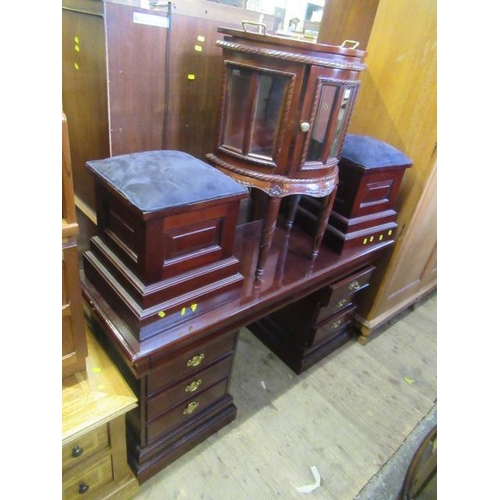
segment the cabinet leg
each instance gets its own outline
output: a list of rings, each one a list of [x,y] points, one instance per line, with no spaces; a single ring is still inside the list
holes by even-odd
[[[318,220],[314,237],[311,258],[314,259],[317,257],[322,240],[326,229],[333,205],[335,199],[336,191],[336,187],[330,194],[322,199],[322,203],[320,212],[318,218]]]
[[[285,223],[287,229],[291,229],[292,226],[294,221],[301,195],[292,195],[288,198],[290,198],[286,215],[286,219]]]
[[[266,211],[261,234],[258,259],[255,274],[255,283],[258,284],[262,279],[269,249],[271,245],[274,232],[276,227],[276,223],[281,202],[281,198],[275,197],[269,197],[267,203]]]

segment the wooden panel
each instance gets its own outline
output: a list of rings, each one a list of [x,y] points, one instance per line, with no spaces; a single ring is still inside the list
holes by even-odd
[[[425,183],[434,165],[429,161],[437,145],[437,75],[436,0],[412,0],[405,2],[393,2],[389,0],[381,0],[368,48],[367,69],[361,76],[362,81],[355,109],[351,119],[349,132],[370,135],[391,144],[413,160],[413,167],[406,170],[395,207],[398,212],[398,224],[402,227],[407,223],[424,189]]]
[[[63,107],[68,120],[69,137],[71,145],[71,158],[74,182],[74,191],[84,202],[94,207],[95,201],[93,181],[85,169],[85,162],[90,159],[105,158],[109,156],[107,98],[104,22],[101,14],[89,13],[87,9],[78,12],[63,8],[62,15],[62,95]],[[85,2],[95,7],[102,2]]]
[[[106,21],[108,53],[111,157],[132,152],[163,149],[163,139],[166,81],[171,76],[166,72],[165,53],[168,29],[165,27],[134,22],[138,14],[151,16],[147,22],[167,22],[166,14],[128,6],[108,3],[106,13]]]
[[[173,4],[170,30],[147,23],[134,22],[134,14],[145,15],[151,20],[167,17],[167,8],[141,8],[145,4],[139,0],[109,0],[105,2],[85,0],[63,0],[62,25],[63,106],[69,119],[76,193],[84,206],[90,210],[95,210],[94,187],[84,162],[138,151],[169,149],[185,151],[200,159],[213,150],[222,74],[222,51],[215,44],[218,26],[241,27],[241,19],[258,21],[260,13],[200,0],[185,0],[181,3]],[[273,17],[266,15],[264,20],[271,26]]]
[[[432,280],[425,281],[426,270],[432,257],[436,240],[436,214],[432,184],[437,159],[437,15],[436,0],[412,0],[405,2],[393,2],[389,0],[380,0],[368,48],[367,69],[363,74],[357,104],[351,120],[349,132],[370,135],[391,144],[412,159],[414,165],[405,171],[395,207],[398,213],[397,221],[399,228],[396,245],[391,255],[386,255],[374,276],[371,288],[360,305],[358,319],[365,334],[417,299],[433,287]]]
[[[340,45],[346,40],[354,40],[359,42],[359,49],[366,50],[375,16],[377,11],[379,0],[326,0],[318,37],[318,43],[323,43],[336,45]]]

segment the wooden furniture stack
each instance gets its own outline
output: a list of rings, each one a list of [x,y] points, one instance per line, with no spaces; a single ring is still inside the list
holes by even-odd
[[[62,499],[73,500],[81,498],[96,500],[108,499],[125,500],[133,497],[138,490],[138,483],[127,463],[125,431],[125,414],[137,405],[137,399],[105,352],[97,342],[91,331],[87,330],[88,355],[85,370],[63,380],[62,397]]]
[[[84,325],[83,304],[79,276],[79,257],[77,243],[77,238],[79,230],[76,215],[74,200],[73,182],[67,120],[66,116],[63,111],[62,116],[62,378],[67,377],[85,368],[85,359],[87,355],[87,346]]]

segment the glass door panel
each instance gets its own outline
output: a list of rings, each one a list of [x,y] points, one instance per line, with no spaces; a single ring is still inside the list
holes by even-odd
[[[222,144],[241,153],[243,152],[246,114],[245,111],[250,93],[252,72],[248,70],[236,68],[230,68],[227,81],[227,97],[225,113],[224,135]]]
[[[330,148],[329,157],[337,157],[339,154],[339,149],[345,135],[348,117],[349,117],[354,100],[355,90],[354,88],[344,87],[342,91],[342,98],[339,109],[335,132]]]
[[[263,157],[272,160],[275,149],[277,135],[280,129],[280,119],[283,102],[288,86],[288,78],[283,76],[264,74],[262,73],[257,75],[257,88],[255,114],[249,150],[249,154]]]
[[[291,90],[290,83],[292,75],[282,73],[267,71],[246,67],[229,66],[226,73],[227,81],[225,106],[224,111],[223,134],[221,146],[233,152],[254,160],[275,166],[276,157],[280,146],[279,138],[282,134],[281,128],[285,113],[285,105],[288,94]]]
[[[328,132],[330,128],[333,117],[337,95],[339,90],[337,86],[324,84],[322,87],[310,140],[306,157],[306,161],[322,161],[324,154],[327,141],[329,136]]]

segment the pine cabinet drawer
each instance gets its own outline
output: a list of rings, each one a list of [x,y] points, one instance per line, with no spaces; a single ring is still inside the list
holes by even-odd
[[[147,421],[151,420],[162,413],[182,402],[195,396],[218,381],[229,376],[232,364],[233,354],[231,353],[224,359],[192,376],[184,379],[179,383],[169,388],[148,400],[147,405]]]
[[[345,330],[351,323],[357,306],[353,304],[317,326],[313,339],[312,345],[316,345],[325,341],[330,340]]]
[[[113,481],[113,477],[112,458],[110,452],[103,451],[101,454],[83,462],[79,466],[69,469],[63,476],[63,500],[70,500],[86,498],[99,498],[93,495],[98,494],[99,489]]]
[[[316,320],[318,323],[335,314],[339,311],[353,303],[354,296],[368,286],[375,267],[371,266],[367,266],[360,271],[353,274],[342,280],[330,285],[327,289],[328,290],[324,299],[324,306],[320,309]]]
[[[228,334],[217,336],[212,340],[198,343],[188,348],[163,364],[162,368],[148,376],[147,383],[147,395],[153,395],[154,393],[171,385],[176,381],[192,375],[211,364],[212,362],[233,351],[235,347],[237,332],[233,332]]]
[[[98,428],[67,444],[62,449],[62,467],[63,471],[70,467],[79,463],[91,456],[99,450],[109,447],[109,437],[107,423]]]
[[[165,413],[159,416],[148,424],[148,442],[150,443],[160,436],[168,432],[178,425],[182,424],[192,417],[196,416],[213,403],[222,398],[226,394],[228,389],[229,379],[225,378],[217,383],[178,405]]]

